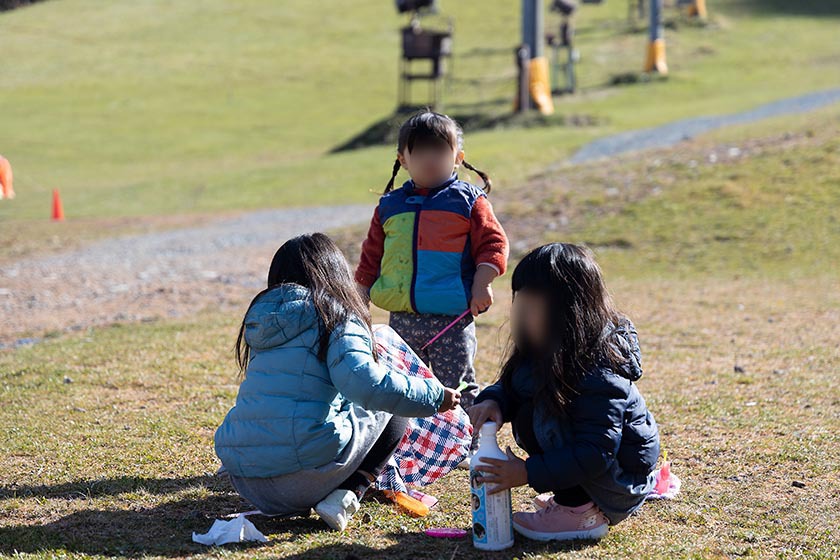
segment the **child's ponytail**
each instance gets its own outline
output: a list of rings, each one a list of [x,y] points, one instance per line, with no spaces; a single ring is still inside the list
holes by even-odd
[[[463,161],[462,164],[464,167],[474,172],[480,176],[484,184],[484,189],[485,193],[489,193],[492,188],[492,183],[488,175],[484,172],[474,167],[469,163],[467,161]]]
[[[396,158],[393,168],[392,172],[392,176],[387,184],[383,194],[389,193],[393,188],[395,180],[401,166],[399,158]]]

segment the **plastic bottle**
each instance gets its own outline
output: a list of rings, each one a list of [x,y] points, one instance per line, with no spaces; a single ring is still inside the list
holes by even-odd
[[[514,538],[512,522],[511,495],[510,490],[491,495],[489,495],[490,488],[484,483],[481,468],[483,458],[507,459],[506,454],[499,448],[496,437],[498,428],[495,422],[485,422],[480,431],[479,448],[471,460],[470,477],[472,515],[473,519],[473,544],[478,549],[494,551],[506,549],[514,545]]]
[[[663,495],[668,492],[671,483],[670,476],[671,476],[670,469],[670,463],[667,459],[667,451],[663,453],[662,465],[657,476],[655,487],[655,492],[660,495]]]

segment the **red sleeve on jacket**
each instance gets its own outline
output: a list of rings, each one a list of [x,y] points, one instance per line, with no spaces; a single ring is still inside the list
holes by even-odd
[[[379,209],[377,206],[371,220],[369,230],[366,238],[362,245],[360,261],[355,273],[355,278],[358,283],[368,288],[370,288],[379,276],[382,257],[384,252],[384,242],[385,234],[379,216]]]
[[[508,240],[502,227],[495,215],[491,205],[486,197],[482,196],[476,200],[471,213],[471,253],[473,260],[476,265],[487,263],[497,268],[500,275],[505,273],[509,251]]]

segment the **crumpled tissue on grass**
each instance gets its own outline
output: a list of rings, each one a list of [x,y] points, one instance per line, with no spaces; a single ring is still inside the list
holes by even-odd
[[[247,541],[268,542],[268,540],[245,516],[245,514],[241,514],[229,521],[219,520],[215,520],[208,533],[204,534],[198,534],[193,531],[192,540],[197,543],[205,545],[222,545],[230,543],[247,542]]]

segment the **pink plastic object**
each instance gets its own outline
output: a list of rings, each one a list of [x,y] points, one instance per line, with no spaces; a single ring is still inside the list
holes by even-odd
[[[467,537],[467,531],[456,528],[434,528],[425,530],[425,535],[435,538],[455,539]]]
[[[408,495],[424,504],[430,508],[434,508],[438,503],[438,499],[433,496],[412,488],[408,489]]]
[[[655,487],[655,492],[660,495],[663,495],[667,493],[671,485],[670,462],[664,462],[659,471]]]

